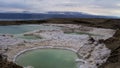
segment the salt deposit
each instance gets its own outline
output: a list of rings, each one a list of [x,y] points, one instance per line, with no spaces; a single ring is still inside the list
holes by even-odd
[[[16,55],[18,55],[25,51],[26,51],[32,48],[34,49],[37,48],[42,48],[40,47],[47,48],[65,48],[69,50],[72,50],[77,53],[76,54],[80,56],[79,59],[76,59],[76,62],[81,65],[77,66],[80,68],[96,68],[105,62],[107,62],[106,61],[110,54],[110,50],[107,48],[106,47],[104,43],[99,43],[98,40],[101,39],[106,39],[113,36],[112,35],[116,32],[114,30],[108,29],[104,29],[88,27],[81,28],[84,26],[77,25],[67,24],[69,25],[57,24],[43,24],[45,25],[49,25],[54,26],[65,27],[61,30],[62,29],[52,30],[36,30],[31,32],[27,32],[22,35],[34,35],[38,37],[42,37],[42,39],[40,40],[32,40],[18,39],[11,35],[0,35],[0,46],[7,45],[20,45],[18,46],[11,46],[11,50],[10,48],[6,53],[8,56],[9,61],[14,59],[15,62]],[[94,36],[94,35],[90,37],[89,35],[85,34],[67,34],[63,33],[65,32],[64,28],[71,29],[71,28],[74,29],[73,32],[85,32],[94,34],[97,36]],[[93,37],[95,41],[91,41],[90,38]],[[24,46],[23,44],[24,42]]]
[[[18,39],[13,37],[13,35],[0,35],[0,46],[9,45],[16,45],[24,42],[22,41],[24,40]]]
[[[50,31],[47,31],[43,32],[37,33],[39,32],[35,33],[32,34],[36,34],[43,37],[43,38],[50,39],[51,39],[47,45],[53,46],[50,48],[60,47],[58,46],[65,47],[69,47],[74,49],[77,54],[81,56],[81,58],[79,58],[83,60],[83,61],[80,60],[80,63],[82,62],[83,64],[81,64],[80,65],[79,68],[96,68],[103,63],[106,62],[107,58],[109,57],[110,51],[108,48],[107,49],[103,43],[99,43],[98,41],[94,41],[93,43],[89,43],[92,41],[88,40],[91,38],[87,35],[76,35],[64,34],[61,30],[60,32]],[[78,60],[77,62],[79,62]]]

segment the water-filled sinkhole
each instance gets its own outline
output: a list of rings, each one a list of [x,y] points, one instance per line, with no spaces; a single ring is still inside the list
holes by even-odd
[[[73,52],[73,51],[58,49],[36,49],[38,50],[34,50],[28,51],[22,54],[17,57],[15,62],[20,65],[23,66],[33,66],[35,68],[77,68],[77,63],[76,65],[75,59],[77,59],[78,58],[76,54],[76,53]]]

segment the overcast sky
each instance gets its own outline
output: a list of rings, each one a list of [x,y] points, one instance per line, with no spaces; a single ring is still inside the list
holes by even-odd
[[[120,0],[0,0],[0,12],[21,12],[25,11],[37,13],[43,12],[54,11],[67,11],[78,12],[82,12],[91,14],[100,15],[109,15],[116,16],[120,16]]]

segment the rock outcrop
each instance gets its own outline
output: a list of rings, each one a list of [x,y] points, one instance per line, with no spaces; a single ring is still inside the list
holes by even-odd
[[[0,68],[24,68],[12,62],[10,62],[7,60],[7,56],[6,56],[2,54],[0,54]]]
[[[117,30],[113,37],[110,38],[104,41],[107,47],[112,50],[111,55],[108,59],[106,63],[101,66],[100,68],[120,68],[120,30]]]
[[[106,62],[107,58],[111,55],[110,54],[111,51],[107,48],[106,47],[104,43],[99,43],[99,41],[94,41],[90,39],[89,42],[90,43],[83,44],[85,45],[81,47],[78,52],[81,57],[82,55],[82,61],[83,59],[82,64],[82,66],[81,64],[79,68],[97,68],[101,65]]]

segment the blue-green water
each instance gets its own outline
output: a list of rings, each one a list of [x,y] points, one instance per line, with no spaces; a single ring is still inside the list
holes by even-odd
[[[35,50],[27,52],[26,52],[18,57],[16,60],[16,63],[22,66],[33,66],[35,68],[78,68],[76,66],[75,59],[77,59],[77,56],[74,52],[66,50],[52,49],[37,49],[39,50]]]
[[[33,35],[28,36],[20,35],[16,35],[17,38],[19,38],[31,40],[35,40],[42,39],[42,37],[33,36]]]
[[[60,27],[54,27],[56,26],[52,27],[54,26],[48,26],[36,24],[32,24],[30,25],[12,25],[4,26],[0,26],[0,34],[13,34],[16,36],[14,37],[25,39],[36,39],[34,40],[38,39],[42,39],[41,38],[33,36],[28,36],[18,35],[26,32],[28,32],[36,30],[47,30],[60,29]]]
[[[58,29],[60,29],[58,27],[48,26],[38,25],[32,24],[34,25],[14,25],[4,26],[0,26],[0,33],[3,34],[19,34],[31,31],[39,29],[44,30]]]

